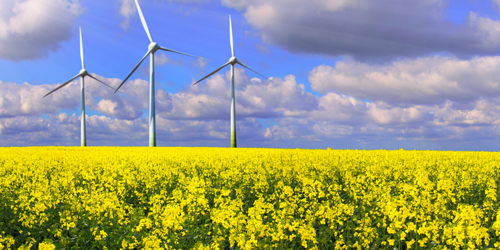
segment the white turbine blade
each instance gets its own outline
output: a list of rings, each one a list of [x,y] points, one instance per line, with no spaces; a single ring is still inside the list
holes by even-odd
[[[81,26],[80,29],[80,52],[81,56],[82,68],[85,69],[84,58],[83,48],[82,37]]]
[[[234,49],[233,40],[232,25],[231,20],[231,16],[229,16],[230,32],[230,42],[232,55],[233,57],[235,56]]]
[[[259,75],[265,79],[271,81],[272,83],[272,80],[271,80],[267,77],[250,68],[242,63],[238,61],[237,62],[237,63],[246,68],[250,70]]]
[[[201,79],[191,85],[194,85],[200,82],[216,73],[226,66],[230,64],[230,62],[227,62],[227,63],[217,69]]]
[[[43,97],[45,97],[56,91],[65,86],[80,76],[82,75],[79,74],[77,75],[63,84],[58,87],[50,92]]]
[[[140,65],[151,52],[152,51],[148,51],[145,55],[135,67],[131,72],[118,87],[117,89],[116,87],[115,94],[120,88],[129,78],[137,69]]]
[[[138,0],[135,0],[136,5],[141,21],[144,28],[149,38],[150,42],[153,42],[153,39],[151,35],[146,22],[142,12],[140,6],[138,2]]]
[[[196,58],[201,58],[196,56],[195,56],[181,52],[177,51],[162,47],[159,47],[160,50],[162,50],[166,51],[180,54],[185,55]]]
[[[93,76],[89,74],[86,76],[88,76],[97,81],[116,91],[116,89],[105,83]]]

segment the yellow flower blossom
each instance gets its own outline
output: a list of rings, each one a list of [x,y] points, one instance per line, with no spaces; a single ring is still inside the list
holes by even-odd
[[[39,147],[35,148],[1,148],[0,153],[0,210],[4,219],[0,220],[0,249],[57,249],[61,248],[130,249],[226,249],[231,247],[241,249],[288,249],[300,247],[308,249],[332,248],[337,249],[403,248],[408,249],[481,249],[491,246],[500,247],[500,216],[499,205],[500,154],[493,152],[477,152],[327,150],[188,148]],[[44,239],[38,244],[34,239]]]

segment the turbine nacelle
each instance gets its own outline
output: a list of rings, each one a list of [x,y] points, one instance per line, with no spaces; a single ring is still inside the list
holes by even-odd
[[[155,53],[159,48],[160,50],[160,46],[155,42],[151,42],[148,47],[148,49],[151,53]]]
[[[88,73],[86,69],[81,69],[79,75],[83,77],[84,76],[88,75]]]
[[[232,56],[229,60],[229,62],[228,63],[232,65],[234,65],[239,62],[237,61],[236,57]]]

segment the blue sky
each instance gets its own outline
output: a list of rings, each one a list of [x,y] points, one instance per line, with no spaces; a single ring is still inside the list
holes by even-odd
[[[371,149],[473,150],[496,151],[500,148],[500,31],[499,0],[469,0],[457,1],[435,0],[277,0],[273,1],[257,0],[141,0],[140,4],[154,40],[161,46],[202,57],[198,59],[161,51],[155,54],[156,74],[157,146],[229,146],[230,102],[229,67],[194,87],[190,84],[225,63],[230,56],[228,17],[232,17],[236,56],[240,61],[273,80],[268,81],[238,66],[236,72],[236,109],[238,146],[244,147]],[[81,70],[78,27],[82,27],[86,69],[96,77],[116,88],[147,51],[149,42],[140,20],[133,0],[96,1],[92,0],[4,0],[0,9],[0,146],[20,146],[79,145],[80,83],[75,81],[46,98],[41,97],[77,74]],[[121,90],[124,94],[118,94],[86,77],[87,146],[148,146],[148,115],[149,67],[147,59]]]

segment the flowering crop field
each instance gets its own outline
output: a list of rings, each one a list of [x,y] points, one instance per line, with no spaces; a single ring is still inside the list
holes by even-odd
[[[65,147],[32,147],[28,148],[0,148],[0,249],[275,249],[482,249],[499,247],[500,223],[499,208],[500,153],[475,152],[319,150],[199,148]]]

